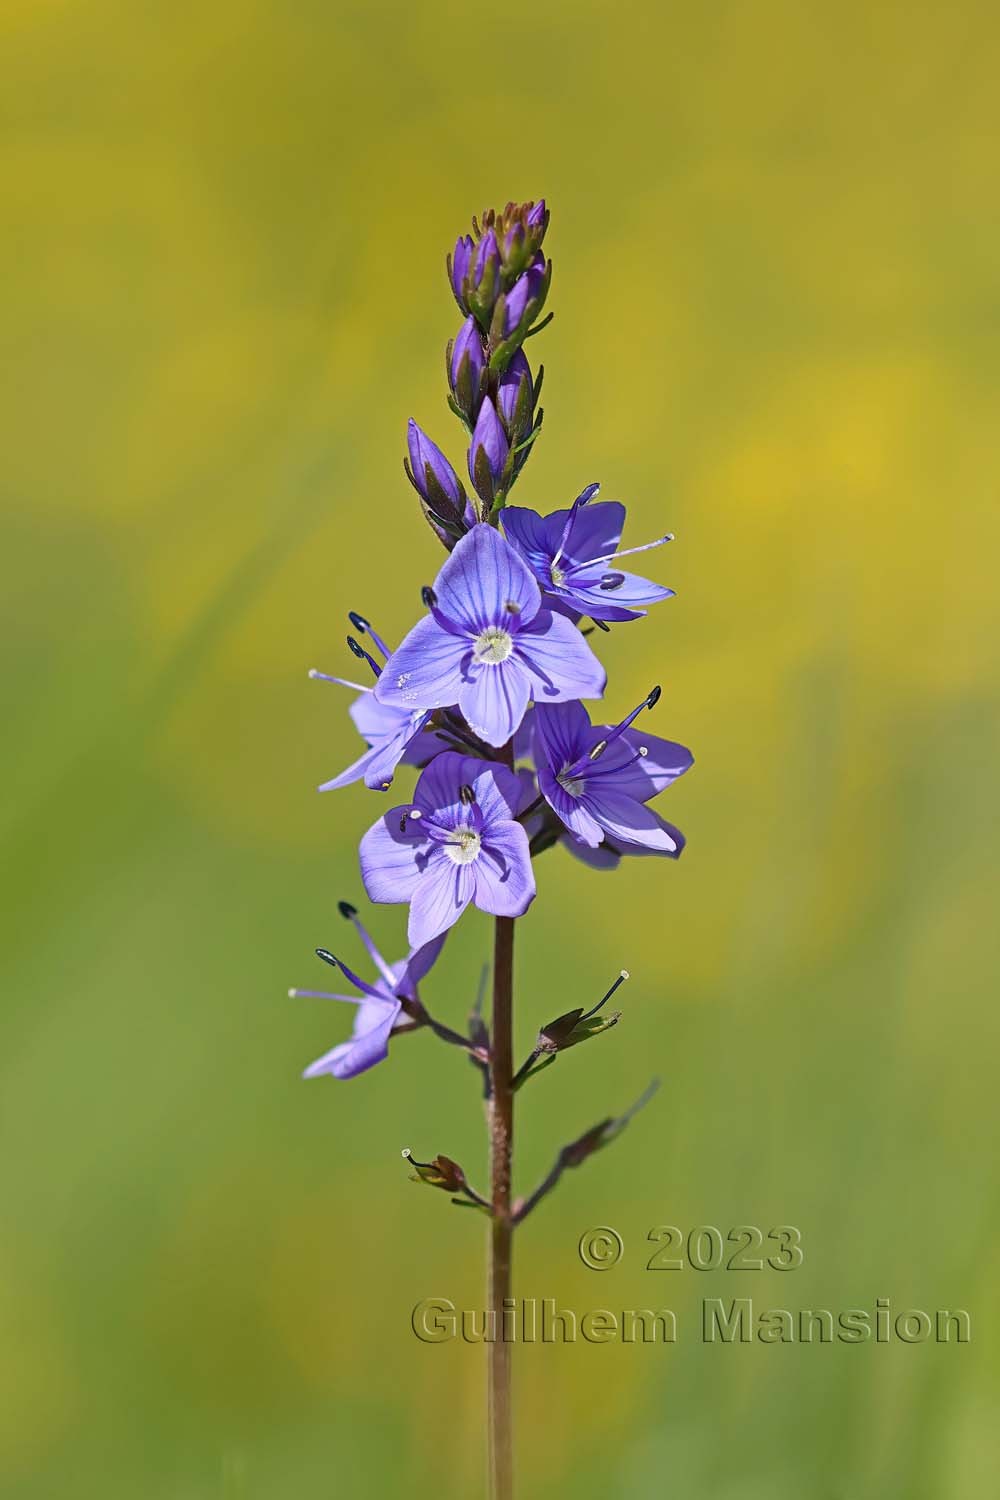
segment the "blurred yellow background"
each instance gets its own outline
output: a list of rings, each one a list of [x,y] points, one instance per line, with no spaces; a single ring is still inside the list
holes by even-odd
[[[335,901],[361,898],[355,842],[383,805],[360,787],[318,799],[312,789],[357,753],[339,690],[306,681],[308,666],[343,672],[348,608],[399,639],[442,557],[400,469],[410,414],[462,465],[461,431],[444,406],[442,346],[458,325],[442,261],[472,212],[510,197],[549,199],[555,323],[528,348],[546,364],[546,428],[514,498],[553,509],[593,479],[630,505],[630,540],[677,532],[648,570],[679,592],[645,622],[601,638],[613,714],[663,682],[654,730],[692,745],[698,766],[658,804],[690,838],[681,863],[638,861],[607,877],[549,853],[518,949],[519,1052],[539,1024],[631,968],[622,1025],[530,1084],[519,1107],[518,1187],[529,1189],[565,1139],[627,1104],[656,1072],[665,1088],[617,1145],[568,1177],[519,1237],[517,1290],[575,1308],[672,1305],[683,1328],[677,1346],[522,1348],[516,1358],[522,1496],[966,1500],[997,1483],[996,1194],[998,606],[998,19],[994,5],[552,3],[490,11],[457,4],[7,2],[0,25],[4,73],[2,295],[4,806],[3,1230],[0,1236],[0,1490],[18,1500],[477,1494],[482,1470],[482,1350],[418,1344],[408,1314],[421,1296],[481,1306],[483,1223],[408,1183],[399,1148],[452,1154],[482,1183],[485,1141],[474,1076],[428,1035],[395,1044],[389,1064],[351,1083],[300,1083],[300,1069],[347,1033],[346,1010],[284,997],[288,984],[325,985],[313,946],[351,947]],[[699,1299],[748,1295],[763,1305],[968,1307],[971,1345],[704,1348],[696,1336]],[[645,1273],[647,1230],[661,1223],[799,1225],[807,1258],[796,1274]],[[442,1019],[462,1020],[488,947],[488,923],[471,914],[425,992]],[[617,1226],[627,1255],[609,1274],[586,1271],[574,1247],[589,1224]],[[404,913],[386,907],[371,922],[391,958],[401,950]]]

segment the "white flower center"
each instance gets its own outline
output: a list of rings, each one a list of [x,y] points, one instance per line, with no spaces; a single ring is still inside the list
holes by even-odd
[[[467,827],[462,827],[449,832],[444,847],[449,858],[457,865],[465,865],[474,861],[480,852],[481,840],[480,834]]]
[[[571,767],[568,762],[556,778],[560,786],[574,799],[578,799],[582,796],[584,789],[584,781],[582,777],[570,777],[567,773]]]
[[[566,574],[561,568],[553,563],[550,568],[550,576],[552,585],[556,588],[561,588],[565,586],[566,578]]]
[[[475,641],[473,649],[473,659],[478,664],[496,665],[505,661],[511,654],[514,648],[513,636],[506,630],[497,626],[490,626],[480,633]]]

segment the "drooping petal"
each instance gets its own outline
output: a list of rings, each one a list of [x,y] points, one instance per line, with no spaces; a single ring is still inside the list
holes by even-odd
[[[647,806],[623,793],[604,785],[598,788],[588,785],[585,799],[589,810],[604,829],[618,841],[640,846],[667,855],[676,856],[680,851],[674,831]]]
[[[461,712],[474,733],[489,744],[498,747],[503,746],[517,730],[527,709],[531,695],[531,681],[527,672],[514,655],[502,663],[490,664],[486,663],[472,666],[458,699]]]
[[[400,824],[410,809],[410,804],[392,809],[374,824],[362,838],[359,851],[362,880],[369,899],[377,903],[401,903],[410,899],[420,877],[418,860],[424,841],[411,830],[420,826],[407,821],[407,832],[401,832]]]
[[[509,822],[493,826],[484,842],[478,857],[468,869],[474,871],[475,885],[475,904],[482,910],[493,915],[519,916],[524,914],[536,894],[535,880],[530,855],[528,838],[525,830],[519,823]]]
[[[364,778],[369,774],[372,764],[380,753],[380,748],[368,750],[360,757],[335,777],[319,785],[317,790],[321,792],[332,790],[341,789]]]
[[[443,933],[455,923],[472,899],[475,887],[470,865],[457,865],[445,850],[439,847],[432,852],[421,874],[411,900],[408,927],[408,937],[412,946],[419,947],[429,943]]]
[[[606,672],[584,637],[566,618],[544,609],[516,637],[516,652],[533,677],[533,695],[537,703],[553,702],[577,698],[597,698],[602,696],[606,683]]]
[[[407,716],[406,722],[391,736],[372,748],[368,765],[364,774],[365,784],[369,789],[385,791],[391,784],[395,770],[410,746],[423,732],[431,717],[431,711],[424,711]],[[434,753],[432,740],[429,753]]]
[[[550,770],[541,769],[538,776],[539,789],[562,822],[580,842],[596,848],[604,839],[604,829],[587,808],[582,799],[572,797],[559,783]]]
[[[379,703],[411,711],[447,706],[457,702],[462,682],[462,663],[469,650],[469,641],[446,629],[433,616],[426,616],[413,627],[396,651],[391,654],[372,692]],[[464,544],[464,539],[455,548],[453,558]]]
[[[401,1008],[398,1002],[388,1003],[368,1003],[359,1007],[351,1040],[341,1044],[313,1063],[305,1071],[302,1077],[309,1078],[329,1074],[340,1079],[350,1078],[386,1059],[389,1037]]]
[[[524,561],[493,526],[483,522],[474,526],[458,543],[440,571],[434,585],[439,612],[473,638],[490,626],[511,624],[512,616],[517,625],[523,626],[534,619],[541,603],[538,585]],[[385,678],[392,663],[392,657],[380,681]],[[457,691],[449,701],[457,702]]]

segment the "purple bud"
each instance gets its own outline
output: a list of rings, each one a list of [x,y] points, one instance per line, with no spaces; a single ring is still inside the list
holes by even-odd
[[[494,231],[491,227],[484,235],[479,244],[474,261],[472,277],[474,285],[480,286],[485,275],[492,274],[499,269],[500,259],[499,247]]]
[[[524,316],[529,303],[540,295],[545,277],[544,264],[540,258],[519,277],[508,294],[505,307],[503,331],[504,337],[509,337],[519,326]]]
[[[528,362],[522,350],[518,349],[499,382],[497,396],[497,405],[505,426],[509,432],[515,427],[518,414],[518,405],[523,383],[527,381],[526,412],[530,417],[531,407],[532,375]]]
[[[545,225],[546,217],[546,211],[545,200],[543,198],[531,208],[526,217],[526,221],[527,226],[535,228],[540,227]]]
[[[482,497],[492,500],[495,488],[503,473],[509,451],[509,444],[492,401],[487,397],[483,402],[476,424],[469,450],[468,461],[470,477],[482,496],[484,488],[490,488],[490,493]]]
[[[434,493],[435,485],[459,510],[463,508],[465,501],[465,492],[452,466],[440,450],[411,417],[408,424],[408,447],[413,483],[424,499],[433,505],[437,497]]]
[[[450,267],[450,276],[453,291],[459,306],[463,312],[467,311],[464,288],[464,284],[472,258],[473,242],[470,236],[466,235],[457,240]]]
[[[482,379],[485,363],[482,341],[475,319],[470,315],[464,324],[453,345],[449,367],[449,382],[456,402],[469,421],[474,421],[479,408]]]
[[[519,222],[515,222],[508,231],[505,237],[503,245],[503,254],[505,262],[519,257],[525,241],[525,227]]]

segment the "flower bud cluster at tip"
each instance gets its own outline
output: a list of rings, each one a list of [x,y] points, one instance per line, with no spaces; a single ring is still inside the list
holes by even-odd
[[[473,523],[496,519],[541,430],[543,411],[539,404],[544,369],[534,375],[521,345],[535,331],[549,291],[552,267],[541,252],[550,214],[543,201],[508,205],[501,211],[489,210],[472,222],[473,233],[460,236],[446,262],[451,287],[465,321],[446,349],[448,404],[466,428],[469,491],[448,459],[415,421],[410,419],[405,470],[420,498],[426,519],[449,551]]]

